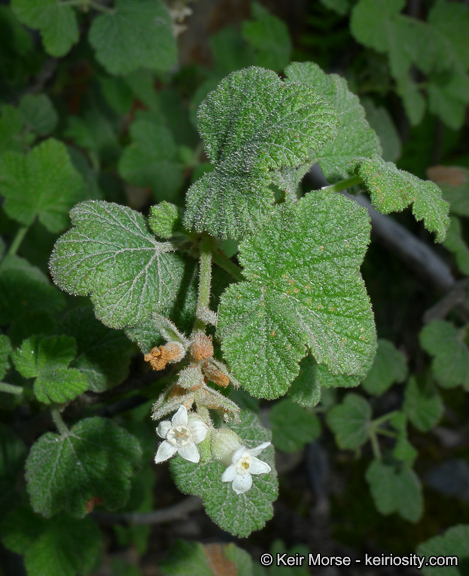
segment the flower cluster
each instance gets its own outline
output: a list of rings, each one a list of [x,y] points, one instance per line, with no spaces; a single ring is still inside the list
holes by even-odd
[[[172,457],[177,453],[183,458],[197,464],[200,460],[200,455],[197,446],[206,438],[209,428],[196,414],[187,412],[185,405],[181,405],[170,421],[162,421],[157,428],[157,433],[164,440],[160,445],[155,457],[155,463],[160,463]],[[271,471],[271,467],[266,463],[258,459],[257,455],[271,444],[268,442],[264,442],[255,448],[249,449],[235,441],[231,439],[223,447],[229,451],[229,459],[231,463],[222,474],[221,482],[231,482],[233,490],[239,495],[248,491],[252,485],[252,475],[266,474]]]

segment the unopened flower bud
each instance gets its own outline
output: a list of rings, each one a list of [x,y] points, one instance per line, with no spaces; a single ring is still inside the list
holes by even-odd
[[[158,371],[164,369],[168,363],[176,363],[183,359],[185,355],[185,351],[184,347],[181,343],[174,341],[170,341],[166,345],[152,348],[149,354],[144,355],[144,360],[149,363],[153,369]]]
[[[225,425],[223,425],[219,430],[212,430],[210,438],[212,455],[214,459],[219,461],[226,466],[230,465],[233,454],[239,449],[242,444],[241,440],[237,434]]]
[[[229,385],[230,381],[229,377],[223,372],[209,361],[205,361],[202,365],[202,370],[205,377],[210,381],[216,384],[221,387],[226,387]]]
[[[213,356],[214,351],[212,342],[212,338],[208,336],[202,332],[196,332],[192,339],[190,348],[191,354],[193,358],[196,362],[200,362]]]
[[[199,388],[203,385],[204,381],[204,377],[201,370],[199,365],[191,365],[179,372],[178,379],[177,383],[179,387],[186,389],[195,390]]]

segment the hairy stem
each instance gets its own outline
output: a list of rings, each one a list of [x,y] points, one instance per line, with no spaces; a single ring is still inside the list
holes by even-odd
[[[64,422],[60,413],[58,409],[56,408],[51,408],[51,413],[52,419],[57,428],[57,429],[62,436],[64,436],[69,434],[69,430]]]
[[[25,236],[29,229],[29,226],[23,226],[18,229],[18,230],[8,251],[8,255],[15,255],[17,252]]]
[[[212,255],[214,263],[221,267],[221,268],[227,272],[234,278],[239,281],[245,280],[245,278],[243,277],[241,268],[235,264],[223,254],[217,250],[213,250]]]
[[[0,382],[0,392],[4,392],[12,394],[18,395],[22,394],[23,390],[22,386],[18,386],[10,384],[4,382]]]
[[[332,185],[326,186],[320,189],[321,191],[332,192],[340,192],[345,190],[351,187],[359,184],[363,182],[362,178],[360,176],[356,175],[346,179],[338,182]]]
[[[206,323],[199,317],[204,311],[209,309],[211,287],[212,261],[211,241],[207,238],[203,238],[201,242],[199,262],[199,282],[197,308],[197,318],[194,324],[193,333],[200,330],[205,331]]]

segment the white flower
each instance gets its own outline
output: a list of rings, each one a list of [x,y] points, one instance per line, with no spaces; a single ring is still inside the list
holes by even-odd
[[[178,410],[173,416],[171,422],[164,421],[160,423],[157,429],[157,434],[165,440],[159,446],[155,459],[155,463],[160,463],[172,457],[176,452],[183,458],[194,463],[198,463],[200,459],[200,455],[196,446],[205,439],[209,427],[195,414],[188,414],[185,406],[181,405]]]
[[[232,464],[223,472],[222,479],[223,482],[232,482],[232,488],[238,494],[244,493],[250,489],[252,485],[252,474],[258,475],[267,473],[271,471],[271,466],[255,457],[272,443],[265,442],[253,449],[248,449],[243,445],[235,451],[232,457]]]

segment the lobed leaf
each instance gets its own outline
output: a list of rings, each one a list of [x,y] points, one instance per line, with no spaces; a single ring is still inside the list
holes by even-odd
[[[403,409],[409,420],[417,429],[423,432],[427,432],[433,428],[439,422],[442,417],[444,412],[444,408],[442,400],[434,384],[430,381],[422,383],[414,377],[411,377],[407,383],[405,391]]]
[[[343,449],[356,449],[367,442],[369,436],[372,413],[371,405],[362,397],[354,393],[348,393],[345,397],[342,403],[336,406],[329,411],[326,418],[327,423],[335,435],[336,441],[339,447]]]
[[[270,447],[262,451],[260,458],[271,466],[272,471],[267,474],[253,476],[253,484],[250,490],[238,496],[232,488],[231,483],[222,483],[221,478],[225,468],[219,461],[213,461],[202,464],[192,464],[178,456],[171,461],[170,467],[173,478],[178,488],[184,493],[200,496],[204,501],[205,510],[215,523],[225,530],[236,536],[245,537],[255,530],[261,529],[272,516],[273,512],[272,503],[278,495],[278,486],[274,461],[274,449]],[[271,433],[260,425],[257,415],[247,410],[242,410],[240,424],[230,426],[241,438],[247,448],[255,448],[263,442],[271,440]]]
[[[19,109],[24,122],[27,128],[34,131],[41,136],[45,136],[51,133],[54,129],[58,121],[58,116],[54,108],[50,99],[47,95],[43,94],[36,95],[28,94],[22,98],[19,104]]]
[[[83,518],[87,513],[86,504],[90,499],[99,498],[108,510],[115,510],[126,503],[130,490],[130,479],[140,464],[141,450],[139,443],[133,436],[113,422],[103,418],[94,417],[84,419],[77,423],[68,434],[62,436],[49,432],[41,436],[31,449],[26,464],[27,489],[35,512],[50,517],[61,512],[65,512],[77,518]]]
[[[275,73],[261,68],[252,67],[231,74],[220,83],[216,90],[211,93],[200,106],[198,114],[198,126],[205,145],[206,154],[215,167],[214,171],[206,174],[188,189],[187,208],[185,216],[185,227],[199,232],[206,231],[219,238],[238,238],[257,229],[271,211],[274,198],[273,192],[269,187],[274,174],[286,168],[297,168],[309,160],[311,150],[317,150],[336,134],[336,114],[311,88],[295,84],[285,85]]]
[[[396,512],[403,518],[411,522],[416,522],[421,518],[423,511],[423,501],[421,484],[416,474],[410,469],[389,464],[381,460],[374,460],[368,467],[366,474],[366,479],[369,484],[371,493],[373,497],[376,507],[381,514],[386,515]]]
[[[307,62],[305,63],[292,63],[286,69],[287,82],[296,82],[314,88],[325,101],[337,112],[339,125],[336,138],[327,142],[314,156],[327,179],[332,182],[348,177],[350,170],[350,162],[358,156],[369,157],[375,154],[381,154],[380,140],[367,121],[364,109],[360,103],[359,98],[349,90],[345,79],[335,74],[326,75],[317,64]]]
[[[12,0],[11,6],[13,11],[20,21],[33,29],[40,30],[45,49],[51,56],[58,57],[64,56],[79,39],[79,30],[75,12],[71,7],[59,2],[56,0]]]
[[[59,287],[73,295],[90,295],[95,308],[96,317],[111,328],[121,328],[129,326],[136,326],[150,318],[152,313],[171,309],[177,300],[179,288],[184,279],[186,266],[184,258],[175,253],[171,243],[159,243],[149,231],[144,217],[129,208],[102,201],[87,201],[77,205],[70,213],[74,228],[58,239],[50,259],[50,267],[53,279]]]
[[[372,311],[359,270],[369,239],[369,217],[365,210],[343,196],[315,191],[299,201],[297,206],[287,202],[275,212],[267,226],[241,244],[239,257],[247,281],[230,286],[222,296],[219,311],[218,334],[222,340],[222,348],[235,376],[250,394],[258,397],[275,398],[285,393],[299,371],[299,361],[305,356],[307,346],[319,364],[325,364],[332,374],[361,374],[375,350],[375,330]]]
[[[112,12],[103,14],[93,20],[89,34],[89,40],[96,53],[96,58],[106,69],[111,75],[125,75],[142,67],[158,71],[167,71],[177,63],[177,50],[169,11],[163,3],[157,0],[116,0],[115,7]]]
[[[425,227],[430,231],[435,233],[437,242],[443,242],[449,223],[449,205],[442,197],[441,191],[434,182],[424,181],[403,170],[399,170],[393,163],[385,162],[378,155],[368,159],[358,159],[353,166],[353,171],[359,175],[363,180],[367,190],[370,194],[372,204],[380,212],[386,214],[395,211],[401,211],[413,202],[412,212],[416,220],[424,220]]]
[[[394,382],[402,382],[406,379],[407,373],[407,364],[404,355],[396,348],[392,342],[382,339],[378,339],[378,346],[375,358],[372,366],[362,384],[365,390],[369,393],[379,396],[385,393],[391,386]]]
[[[273,444],[278,449],[287,452],[295,452],[301,450],[307,443],[311,442],[319,436],[321,432],[321,426],[318,417],[314,414],[309,413],[291,400],[284,399],[273,405],[269,413],[269,417],[272,427]]]
[[[419,555],[427,558],[431,556],[446,558],[457,558],[457,565],[436,567],[423,566],[422,569],[423,576],[464,576],[467,572],[469,565],[469,525],[458,525],[450,528],[440,536],[436,536],[419,545],[416,551]]]
[[[25,226],[30,226],[36,218],[51,232],[60,232],[68,226],[68,212],[73,205],[82,198],[83,190],[83,183],[80,176],[71,163],[66,147],[63,143],[53,139],[48,139],[37,146],[25,156],[14,152],[6,152],[0,158],[0,186],[5,199],[4,208],[7,215]]]
[[[440,320],[434,320],[425,326],[420,334],[420,342],[425,351],[434,356],[432,363],[432,371],[437,381],[442,387],[450,388],[462,385],[465,389],[469,389],[469,350],[463,339],[463,332],[457,329],[450,323]]]

